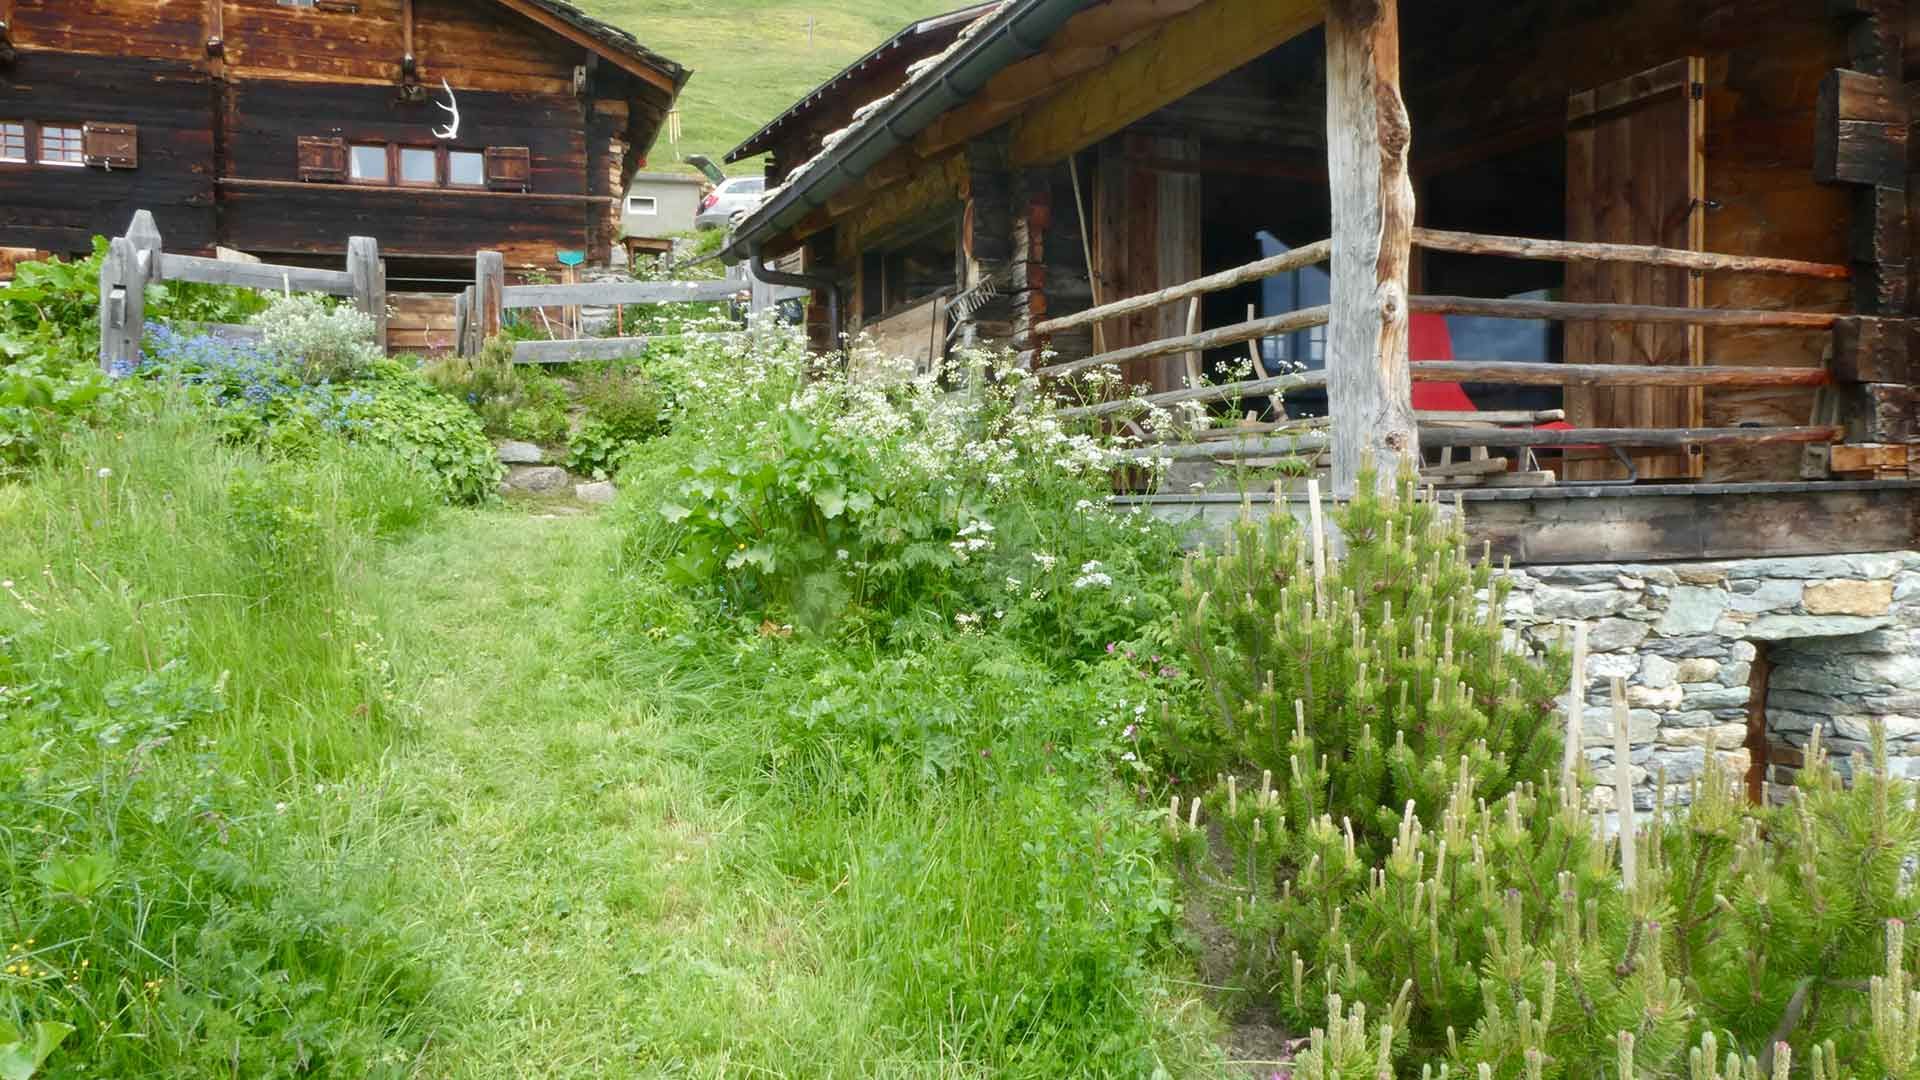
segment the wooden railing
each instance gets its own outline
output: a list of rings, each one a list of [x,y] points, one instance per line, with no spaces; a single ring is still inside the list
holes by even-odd
[[[152,213],[141,209],[135,213],[126,235],[112,239],[101,265],[99,280],[100,362],[104,370],[136,364],[145,332],[145,289],[150,284],[174,281],[296,292],[314,292],[347,297],[374,319],[380,341],[386,336],[386,277],[376,240],[368,237],[349,237],[345,271],[216,259],[167,253]]]
[[[1447,361],[1410,364],[1412,380],[1571,387],[1755,388],[1825,386],[1835,378],[1829,369],[1718,365],[1672,366]],[[1784,275],[1831,281],[1849,280],[1851,269],[1839,264],[1680,250],[1654,246],[1548,240],[1415,228],[1413,244],[1433,250],[1559,262],[1618,262],[1703,272]],[[1407,301],[1411,312],[1516,319],[1827,331],[1859,319],[1832,313],[1417,295]],[[1418,433],[1424,446],[1591,446],[1653,449],[1707,445],[1836,442],[1845,434],[1839,426],[1704,428],[1604,428],[1544,429],[1525,422],[1518,428],[1460,427],[1429,417]],[[1323,241],[1156,292],[1112,302],[1035,324],[1036,347],[1022,354],[1030,366],[1038,364],[1047,335],[1130,315],[1328,261],[1332,244]],[[1328,323],[1328,307],[1315,307],[1034,367],[1035,374],[1052,380],[1097,367],[1211,349]],[[1156,409],[1254,398],[1327,387],[1327,372],[1313,371],[1194,386],[1062,409],[1063,418],[1137,417]],[[1141,447],[1136,456],[1190,458],[1266,457],[1324,450],[1328,436],[1323,426],[1302,434],[1198,440],[1180,448],[1164,443]]]
[[[565,308],[589,305],[610,306],[618,310],[629,305],[743,301],[753,313],[765,310],[784,300],[808,296],[808,290],[763,282],[750,275],[706,280],[573,282],[541,285],[505,285],[504,259],[498,252],[482,251],[476,258],[475,284],[456,297],[456,338],[463,353],[477,353],[485,339],[500,332],[506,310]],[[515,345],[515,364],[548,364],[628,358],[645,351],[657,337],[621,335],[603,338],[571,337],[545,341],[522,341]],[[726,335],[691,335],[699,340]]]

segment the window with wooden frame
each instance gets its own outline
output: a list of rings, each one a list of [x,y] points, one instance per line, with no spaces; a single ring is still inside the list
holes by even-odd
[[[12,121],[0,121],[0,162],[11,163],[28,163],[28,139],[27,128],[24,123]]]
[[[301,136],[298,143],[297,169],[302,182],[347,182],[361,185],[508,191],[530,191],[530,151],[524,147],[490,147],[483,150],[368,142],[351,142],[338,138]]]
[[[44,165],[81,167],[85,165],[83,128],[79,125],[57,124],[41,124],[39,128],[39,145],[37,161]]]

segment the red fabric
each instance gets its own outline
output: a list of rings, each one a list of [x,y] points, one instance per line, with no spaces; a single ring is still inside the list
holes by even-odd
[[[1411,314],[1409,321],[1409,357],[1412,362],[1453,360],[1450,334],[1444,316],[1430,313]],[[1412,384],[1411,404],[1415,410],[1473,411],[1476,407],[1459,383],[1447,382],[1416,382]]]

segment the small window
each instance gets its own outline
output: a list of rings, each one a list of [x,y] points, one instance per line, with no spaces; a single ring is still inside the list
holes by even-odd
[[[438,177],[436,150],[428,148],[402,147],[399,151],[399,182],[403,184],[435,185]]]
[[[734,190],[742,193],[760,193],[765,191],[765,177],[743,179]]]
[[[40,146],[39,159],[42,164],[66,166],[80,166],[84,164],[83,132],[79,126],[42,125],[40,129]]]
[[[351,178],[357,181],[373,183],[386,183],[389,177],[388,166],[388,151],[385,145],[356,145],[351,148]]]
[[[23,163],[27,161],[27,135],[25,123],[10,122],[0,122],[0,162],[12,162]]]
[[[448,177],[447,182],[450,186],[469,187],[482,187],[486,184],[485,154],[477,151],[450,151],[448,155]]]
[[[627,213],[638,215],[657,215],[657,198],[646,196],[629,196],[627,200]]]

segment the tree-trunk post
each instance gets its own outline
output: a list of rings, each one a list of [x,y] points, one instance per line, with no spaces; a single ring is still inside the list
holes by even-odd
[[[120,329],[123,324],[124,296],[116,294],[123,284],[122,253],[123,245],[120,239],[111,242],[101,262],[99,274],[99,360],[102,370],[111,372],[121,350],[119,344]]]
[[[376,338],[384,352],[386,347],[388,320],[385,276],[376,239],[362,236],[349,237],[347,252],[346,269],[352,281],[356,305],[374,320],[376,328]]]
[[[1400,86],[1398,0],[1330,0],[1327,24],[1328,137],[1332,219],[1331,296],[1326,354],[1329,407],[1332,423],[1334,493],[1343,497],[1353,494],[1363,462],[1370,454],[1384,486],[1393,483],[1400,468],[1417,466],[1418,443],[1412,406],[1408,351],[1409,327],[1408,282],[1415,203],[1408,168],[1410,125]]]
[[[475,298],[470,314],[475,323],[476,350],[490,338],[500,334],[503,318],[504,263],[502,253],[495,251],[480,251],[476,258]]]

